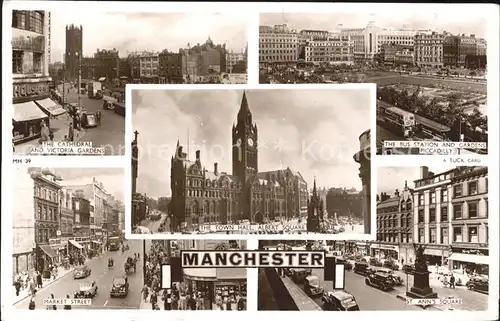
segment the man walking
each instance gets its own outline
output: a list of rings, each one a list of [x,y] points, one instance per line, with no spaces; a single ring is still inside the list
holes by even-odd
[[[101,124],[101,115],[102,117],[101,112],[99,108],[96,113],[97,126],[100,126]]]
[[[74,123],[70,122],[69,127],[68,138],[70,142],[73,142],[74,140],[74,129],[73,124]]]

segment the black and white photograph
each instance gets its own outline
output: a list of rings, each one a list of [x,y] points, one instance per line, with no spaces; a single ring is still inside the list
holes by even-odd
[[[370,85],[358,87],[307,88],[297,89],[244,89],[240,85],[231,90],[151,89],[131,89],[132,105],[132,207],[130,225],[132,234],[212,234],[300,234],[304,233],[349,234],[370,234],[371,208],[370,185],[370,123],[374,88]]]
[[[487,58],[486,21],[479,11],[449,10],[422,15],[409,11],[397,13],[329,13],[317,14],[295,13],[264,13],[260,15],[259,44],[259,82],[295,84],[308,83],[359,83],[368,82],[377,84],[377,153],[382,154],[487,154],[488,129],[487,124]],[[455,149],[437,147],[428,142],[457,142]],[[383,147],[386,141],[408,142],[408,147],[405,143]]]
[[[12,70],[14,111],[12,129],[14,155],[124,155],[125,119],[125,86],[130,83],[149,84],[196,84],[205,83],[216,84],[247,83],[247,15],[231,13],[173,13],[105,12],[101,9],[91,10],[80,10],[66,6],[64,11],[12,10]]]
[[[15,309],[139,309],[141,301],[141,290],[144,282],[141,259],[145,252],[141,241],[126,241],[124,230],[124,170],[115,168],[61,168],[19,167],[14,170],[13,192],[16,196],[13,200],[13,246],[12,259],[13,269],[12,303]],[[44,299],[89,299],[87,305],[45,306]]]
[[[247,249],[245,240],[218,240],[200,239],[198,240],[144,240],[147,253],[144,257],[145,275],[145,282],[142,294],[141,309],[158,310],[204,310],[247,311],[247,269],[243,268],[206,267],[200,268],[182,268],[182,279],[177,282],[172,280],[171,288],[161,289],[161,266],[169,263],[172,257],[180,257],[182,251],[235,251]]]

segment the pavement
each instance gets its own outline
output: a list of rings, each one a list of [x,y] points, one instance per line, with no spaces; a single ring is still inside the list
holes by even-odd
[[[321,304],[322,306],[321,299],[321,295],[319,298],[319,303],[308,296],[299,285],[293,282],[290,278],[286,277],[282,277],[283,282],[289,293],[293,299],[300,311],[322,311]]]
[[[103,99],[90,99],[87,95],[81,94],[80,97],[80,104],[91,113],[95,113],[97,110],[101,110],[101,125],[93,128],[88,128],[86,132],[84,141],[91,141],[94,147],[105,147],[105,155],[109,156],[118,155],[125,155],[125,149],[124,145],[125,137],[125,118],[117,114],[112,110],[103,110]],[[67,103],[78,103],[78,94],[76,89],[71,88],[69,93],[65,93]],[[59,86],[59,91],[62,92],[62,85]],[[67,90],[67,86],[64,88]]]
[[[123,266],[128,256],[133,256],[133,253],[140,253],[142,258],[142,241],[128,241],[130,249],[123,253],[120,251],[106,251],[100,256],[87,261],[86,264],[92,270],[91,275],[85,279],[79,280],[74,280],[71,271],[61,276],[53,282],[46,284],[43,288],[39,289],[35,297],[36,309],[45,309],[42,303],[43,299],[47,298],[53,293],[56,299],[63,299],[69,294],[71,298],[74,293],[78,291],[80,282],[89,282],[96,281],[98,288],[97,294],[92,300],[92,306],[73,306],[72,309],[137,309],[140,307],[141,295],[141,291],[143,284],[143,279],[142,264],[138,263],[136,273],[128,276],[129,284],[129,292],[127,297],[123,298],[111,298],[109,294],[112,284],[113,277],[124,275]],[[30,299],[27,297],[14,304],[15,309],[28,309]],[[114,268],[108,268],[108,260],[111,256],[114,260]],[[62,306],[57,308],[62,309]]]

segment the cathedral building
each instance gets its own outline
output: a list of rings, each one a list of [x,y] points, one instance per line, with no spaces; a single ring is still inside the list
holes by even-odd
[[[195,161],[190,161],[182,146],[177,142],[176,154],[171,157],[171,188],[172,196],[170,204],[170,214],[172,218],[172,229],[177,230],[182,226],[188,226],[195,227],[202,224],[235,224],[242,220],[248,220],[252,223],[263,223],[274,220],[299,218],[301,209],[306,207],[307,197],[307,184],[299,172],[294,171],[289,168],[263,172],[258,172],[258,128],[252,119],[252,115],[249,106],[244,92],[240,108],[237,117],[237,122],[232,128],[232,173],[220,171],[216,162],[209,169],[201,162],[199,149],[196,153]]]

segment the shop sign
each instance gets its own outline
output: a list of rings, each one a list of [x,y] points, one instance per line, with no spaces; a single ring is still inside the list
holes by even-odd
[[[38,98],[42,99],[42,96],[47,96],[49,93],[49,82],[36,82],[34,83],[17,83],[13,84],[13,98],[14,102],[23,99],[32,97],[34,100]]]
[[[54,238],[47,240],[50,242],[48,242],[50,246],[56,246],[61,244],[61,240],[58,238]]]
[[[390,250],[399,251],[399,249],[398,247],[394,245],[377,244],[373,244],[369,247],[376,249],[381,249]]]
[[[488,249],[476,249],[458,248],[453,248],[452,251],[454,253],[468,254],[475,255],[479,255],[488,256]]]

